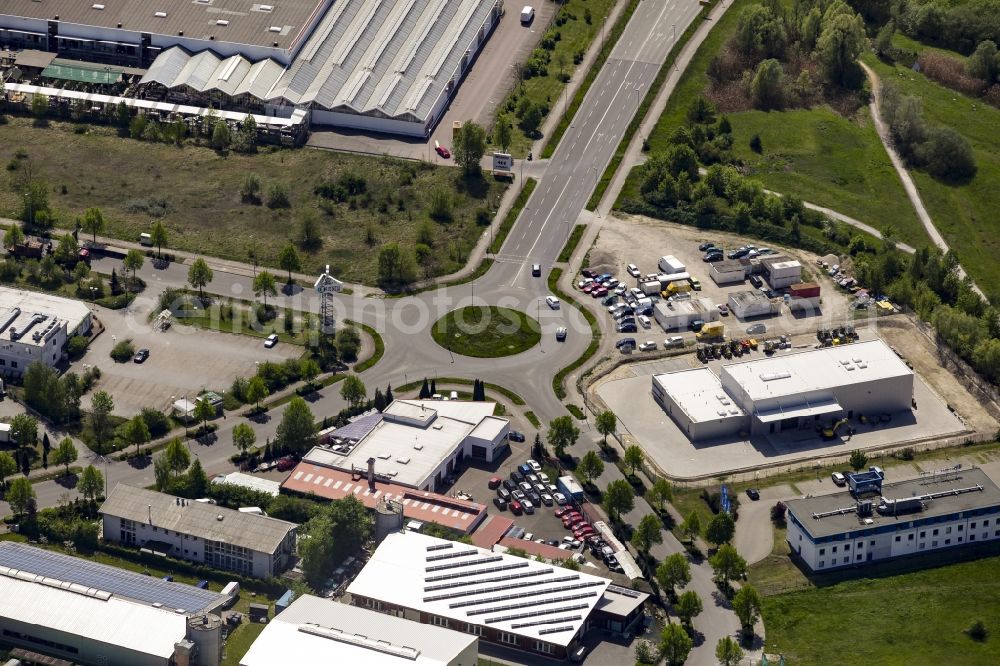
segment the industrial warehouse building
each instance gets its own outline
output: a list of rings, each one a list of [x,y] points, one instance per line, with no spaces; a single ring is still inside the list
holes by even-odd
[[[296,524],[260,515],[232,510],[211,504],[192,501],[124,484],[117,484],[99,511],[103,518],[103,539],[125,546],[136,546],[149,551],[191,561],[218,569],[234,571],[245,576],[263,578],[278,575],[288,567],[295,552],[295,536]]]
[[[685,330],[695,321],[709,322],[718,320],[720,316],[718,309],[713,305],[710,299],[704,298],[697,299],[662,300],[654,304],[653,310],[654,318],[664,331]]]
[[[64,345],[71,336],[88,334],[92,324],[92,315],[87,305],[81,302],[44,293],[23,291],[7,287],[0,287],[0,375],[8,377],[20,377],[31,363],[40,361],[49,366],[55,366],[62,357]]]
[[[169,111],[170,104],[257,113],[259,125],[270,117],[422,137],[429,136],[475,57],[503,14],[502,0],[449,0],[384,2],[380,0],[282,0],[269,5],[249,0],[105,0],[95,3],[60,0],[12,0],[0,6],[0,46],[47,51],[87,61],[148,68],[126,99],[165,103],[150,110]],[[74,91],[11,84],[9,91],[59,98]],[[100,96],[86,100],[94,104],[116,104],[119,99]],[[177,107],[175,113],[200,116]]]
[[[589,628],[599,628],[618,633],[628,633],[641,621],[646,594],[612,585],[607,579],[524,558],[407,531],[388,535],[347,590],[353,604],[412,620],[477,636],[479,640],[561,661]]]
[[[329,666],[335,664],[366,666],[476,666],[478,659],[478,638],[474,635],[426,625],[359,607],[309,595],[302,595],[270,622],[240,661],[240,666],[273,666],[280,664],[299,666]]]
[[[728,294],[728,306],[733,315],[742,320],[757,317],[768,316],[779,313],[783,300],[779,298],[769,298],[762,292],[758,290],[747,290]]]
[[[1000,541],[1000,490],[989,476],[980,469],[963,469],[959,467],[935,473],[925,473],[919,478],[890,485],[869,485],[865,493],[847,491],[786,501],[788,523],[787,540],[793,556],[812,572],[820,572],[836,568],[856,566],[945,549],[969,548],[991,541]]]
[[[490,463],[508,448],[509,420],[493,416],[495,402],[419,400],[395,400],[382,412],[365,416],[342,428],[321,434],[321,445],[313,448],[302,461],[350,473],[356,471],[367,474],[369,459],[373,461],[375,474],[398,485],[434,492],[444,485],[444,479],[453,473],[464,460],[469,459]]]
[[[806,351],[722,366],[718,378],[706,368],[655,375],[652,379],[652,392],[655,399],[692,441],[743,433],[762,434],[813,426],[822,418],[835,419],[864,414],[896,413],[911,410],[914,373],[882,340],[876,340]]]
[[[138,666],[218,666],[222,655],[221,619],[212,613],[229,600],[223,595],[184,584],[167,581],[15,542],[0,542],[0,639],[3,643],[18,646],[33,653],[82,664],[126,664]]]

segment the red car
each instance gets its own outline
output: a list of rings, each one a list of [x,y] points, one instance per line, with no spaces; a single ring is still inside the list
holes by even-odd
[[[277,462],[276,469],[281,472],[290,470],[296,465],[296,461],[293,458],[287,457],[278,460]]]
[[[572,507],[565,506],[555,509],[554,514],[557,517],[561,517],[566,514],[573,511]]]
[[[578,528],[573,531],[573,534],[576,539],[579,540],[588,536],[594,534],[594,530],[590,525],[585,525]]]
[[[587,523],[581,518],[571,518],[569,519],[564,519],[563,522],[565,529],[573,530],[582,525]]]
[[[582,292],[587,294],[591,293],[594,289],[598,287],[597,283],[591,282],[582,287]]]
[[[435,150],[441,158],[447,159],[451,157],[449,150],[445,147],[440,145],[436,145]]]
[[[516,515],[521,515],[523,512],[523,507],[519,501],[515,500],[509,504],[509,510]]]
[[[501,484],[501,479],[498,477],[493,477],[489,480],[488,485],[489,489],[497,489]]]
[[[591,296],[595,298],[600,298],[608,295],[608,288],[601,286],[591,292]]]

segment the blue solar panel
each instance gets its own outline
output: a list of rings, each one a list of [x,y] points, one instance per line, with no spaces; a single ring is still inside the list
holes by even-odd
[[[382,413],[376,413],[358,418],[354,421],[330,433],[330,437],[335,437],[343,439],[356,440],[362,439],[366,436],[382,421],[383,417]]]
[[[16,542],[2,541],[0,545],[0,566],[6,567],[106,591],[118,596],[149,604],[158,603],[171,610],[178,609],[193,613],[218,605],[223,595],[182,583],[168,581],[74,557]]]

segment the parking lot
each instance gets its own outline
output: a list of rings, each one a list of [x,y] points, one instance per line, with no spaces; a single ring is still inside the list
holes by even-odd
[[[175,324],[165,332],[155,331],[146,322],[146,315],[107,310],[97,307],[96,316],[107,329],[92,343],[82,360],[74,364],[74,371],[82,372],[85,365],[98,365],[103,373],[94,390],[104,390],[111,394],[115,403],[115,414],[129,418],[145,407],[168,411],[174,400],[193,395],[204,389],[227,391],[235,377],[254,375],[258,361],[282,361],[299,355],[301,348],[281,343],[270,349],[265,349],[261,338],[210,331]],[[116,363],[110,360],[110,352],[116,342],[131,338],[136,349],[149,349],[149,358],[141,364],[132,362]],[[84,397],[84,405],[90,400]]]
[[[720,304],[727,304],[730,294],[758,289],[750,280],[722,286],[717,285],[709,275],[712,264],[703,260],[705,252],[698,249],[701,244],[709,242],[724,249],[725,255],[748,242],[734,235],[692,228],[639,217],[628,217],[624,219],[611,218],[604,225],[596,245],[590,254],[588,270],[598,275],[609,275],[627,290],[638,288],[641,279],[629,274],[628,265],[634,265],[641,277],[663,272],[658,265],[660,257],[671,255],[680,261],[699,289],[685,287],[674,297],[680,301],[690,298],[709,300],[715,309]],[[819,311],[804,315],[791,313],[784,305],[779,314],[742,320],[732,315],[720,313],[720,320],[725,326],[726,335],[732,337],[746,337],[749,327],[763,324],[766,330],[755,334],[769,337],[810,332],[822,326],[829,327],[840,325],[852,314],[849,309],[849,294],[834,284],[830,277],[819,269],[816,256],[803,251],[773,248],[774,252],[795,258],[803,265],[802,280],[819,282],[822,298]],[[648,351],[663,349],[666,339],[679,335],[688,344],[694,343],[695,333],[688,329],[664,331],[657,323],[651,312],[643,317],[644,309],[634,313],[635,331],[615,331],[616,339],[634,338],[639,346],[650,341],[654,345]],[[612,304],[609,298],[619,286],[615,285],[607,295],[600,298],[605,312]],[[662,300],[659,294],[651,294],[650,306]],[[608,313],[609,329],[614,330],[616,321]],[[624,302],[623,292],[615,302]],[[580,274],[575,280],[578,284],[584,277]],[[625,303],[635,310],[636,305]]]

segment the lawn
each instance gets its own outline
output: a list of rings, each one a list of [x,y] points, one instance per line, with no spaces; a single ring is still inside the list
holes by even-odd
[[[871,124],[870,118],[865,110],[853,119],[844,118],[824,105],[817,108],[767,113],[752,111],[730,114],[734,135],[733,157],[747,161],[750,173],[767,187],[783,194],[794,194],[807,201],[827,207],[878,227],[892,224],[901,239],[919,243],[925,236]],[[757,0],[734,0],[733,5],[712,30],[685,71],[648,140],[652,152],[663,151],[673,130],[686,123],[686,113],[691,102],[709,87],[708,67],[736,29],[740,14]],[[618,200],[638,197],[638,168],[633,170]],[[762,157],[752,153],[747,145],[752,134],[760,134],[764,149]]]
[[[494,358],[518,354],[538,344],[541,336],[539,323],[529,316],[508,308],[469,306],[451,312],[436,322],[432,329],[432,336],[437,343],[454,353],[479,358]]]
[[[85,134],[74,133],[72,124],[53,121],[48,128],[34,127],[29,119],[12,117],[0,127],[0,159],[12,177],[29,160],[35,173],[51,184],[50,204],[60,212],[60,225],[69,228],[88,207],[100,207],[109,221],[107,235],[134,241],[160,216],[168,230],[169,247],[245,261],[254,249],[264,265],[276,266],[279,252],[289,239],[300,239],[299,224],[304,216],[315,215],[323,247],[313,252],[301,252],[304,272],[318,272],[328,263],[337,278],[374,285],[380,245],[395,241],[405,248],[414,247],[421,224],[429,219],[431,201],[436,199],[444,209],[438,219],[451,221],[430,223],[430,244],[433,249],[429,275],[447,274],[460,268],[484,229],[476,221],[476,211],[488,211],[507,185],[491,178],[466,183],[456,169],[378,156],[351,155],[311,149],[263,149],[256,155],[220,155],[210,149],[189,144],[182,147],[118,138],[111,127],[89,126]],[[330,193],[343,201],[319,198],[315,192],[316,185],[336,183],[345,175],[355,175],[351,193]],[[247,173],[260,177],[262,204],[241,203],[240,186]],[[5,184],[0,190],[0,216],[17,217],[19,197]],[[271,209],[267,204],[269,190],[276,184],[286,188],[291,207]]]
[[[1000,556],[880,578],[856,580],[764,598],[763,609],[768,652],[784,654],[787,663],[799,666],[838,664],[877,664],[884,666],[923,664],[958,664],[973,666],[1000,663],[1000,641],[994,636],[1000,628],[1000,615],[996,601],[1000,564]],[[992,634],[985,642],[974,641],[964,633],[975,619],[982,619]]]
[[[1000,262],[995,261],[1000,249],[996,212],[1000,207],[1000,191],[997,187],[1000,177],[1000,110],[946,88],[905,67],[886,64],[869,54],[863,58],[878,74],[884,82],[895,82],[904,93],[917,96],[921,102],[925,120],[930,123],[949,126],[964,136],[972,144],[978,169],[976,176],[968,183],[955,185],[943,183],[920,171],[911,172],[934,224],[957,254],[962,264],[988,295],[1000,295]]]

